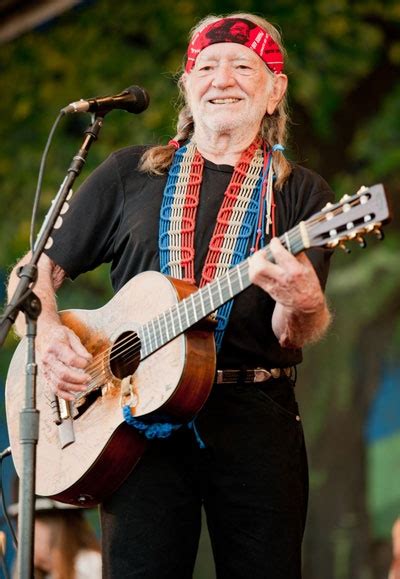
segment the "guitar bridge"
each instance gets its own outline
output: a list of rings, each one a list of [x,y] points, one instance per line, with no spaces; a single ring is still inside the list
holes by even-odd
[[[76,408],[74,403],[70,402],[67,401],[61,398],[58,398],[58,400],[59,412],[61,421],[70,418],[74,418],[77,416],[78,412]]]
[[[58,420],[56,421],[58,434],[61,447],[63,449],[75,442],[75,436],[73,422],[73,416],[77,414],[73,404],[61,398],[57,397],[56,396],[56,400],[58,408]]]

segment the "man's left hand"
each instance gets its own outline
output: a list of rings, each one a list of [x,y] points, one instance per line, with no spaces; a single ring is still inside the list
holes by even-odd
[[[262,251],[257,252],[249,261],[249,270],[250,280],[265,291],[278,303],[294,312],[313,313],[323,308],[325,301],[318,277],[310,261],[304,253],[294,256],[285,249],[277,237],[270,241],[269,247],[274,259],[275,263],[268,261]]]

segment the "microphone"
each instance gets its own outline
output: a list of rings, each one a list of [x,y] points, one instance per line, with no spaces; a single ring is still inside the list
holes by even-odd
[[[149,106],[149,96],[145,89],[135,85],[127,88],[119,94],[101,97],[90,98],[86,100],[82,99],[71,103],[61,110],[64,114],[85,112],[106,113],[114,109],[120,109],[137,114],[143,112]]]

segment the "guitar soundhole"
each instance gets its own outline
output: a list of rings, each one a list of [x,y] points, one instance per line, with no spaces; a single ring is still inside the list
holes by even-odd
[[[136,332],[130,331],[121,334],[115,342],[112,348],[110,358],[110,368],[114,376],[120,379],[133,374],[139,365],[141,344],[140,339]]]

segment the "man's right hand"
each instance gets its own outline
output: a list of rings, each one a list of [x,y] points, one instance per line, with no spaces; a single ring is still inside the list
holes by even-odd
[[[91,377],[88,371],[92,356],[85,348],[76,334],[69,328],[60,324],[47,325],[45,330],[38,332],[37,340],[38,364],[46,381],[56,395],[67,400],[73,401],[76,394],[86,390]]]
[[[86,390],[91,377],[88,371],[92,356],[85,348],[76,334],[70,329],[62,324],[58,314],[55,293],[61,286],[67,276],[66,272],[49,258],[46,254],[42,254],[38,263],[38,279],[34,289],[42,304],[42,311],[38,320],[38,329],[36,341],[38,364],[48,385],[55,394],[67,400],[73,400],[76,394]],[[28,263],[31,257],[30,252],[16,264],[10,276],[8,288],[9,296],[13,294],[18,282],[18,277],[17,273],[20,266]],[[16,331],[20,336],[24,335],[25,324],[23,316],[19,315],[16,321]]]

